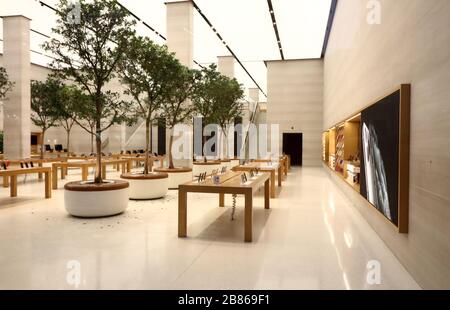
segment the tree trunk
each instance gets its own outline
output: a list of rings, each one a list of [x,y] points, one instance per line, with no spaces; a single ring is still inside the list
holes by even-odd
[[[206,143],[206,139],[207,137],[203,135],[203,132],[202,134],[202,153],[203,159],[205,163],[207,162],[207,158],[205,153],[204,152],[204,146]]]
[[[146,139],[145,160],[144,169],[143,173],[146,174],[150,173],[149,172],[149,148],[150,124],[149,120],[147,118],[146,123]],[[151,167],[150,170],[151,172]]]
[[[228,153],[227,155],[228,147],[228,143],[227,136],[225,131],[224,130],[222,134],[223,138],[223,143],[222,141],[223,149],[223,153],[224,157],[223,159],[227,160],[228,158]]]
[[[172,129],[169,138],[169,148],[168,152],[169,158],[169,169],[173,169],[175,168],[173,162],[172,150],[173,140],[173,132]]]
[[[67,155],[69,158],[70,154],[70,130],[68,130],[66,131],[67,135]]]
[[[153,138],[152,131],[153,133],[153,127],[151,123],[150,126],[150,147],[149,149],[151,154],[153,154],[152,142]]]
[[[94,183],[98,184],[103,182],[102,177],[102,148],[101,133],[97,128],[96,135],[96,150],[97,154],[96,159],[96,169]]]
[[[47,130],[43,130],[42,133],[42,141],[40,153],[40,159],[44,159],[45,142],[45,131]]]
[[[94,134],[91,133],[91,154],[95,153],[94,152]]]

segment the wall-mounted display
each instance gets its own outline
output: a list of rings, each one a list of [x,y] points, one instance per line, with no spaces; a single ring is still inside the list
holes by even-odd
[[[358,192],[385,217],[398,228],[399,233],[408,233],[409,176],[410,89],[410,84],[404,84],[398,89],[359,112],[343,122],[327,131],[329,144],[328,148],[330,159],[324,163],[339,175]]]
[[[399,161],[398,157],[399,151],[399,109],[400,91],[397,91],[361,112],[361,172],[360,193],[364,197],[391,221],[398,226],[398,167]]]

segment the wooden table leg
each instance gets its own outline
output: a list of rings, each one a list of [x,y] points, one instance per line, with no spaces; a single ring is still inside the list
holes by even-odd
[[[116,166],[116,171],[119,172],[120,170],[120,166],[122,165],[119,164],[114,165]]]
[[[122,163],[121,166],[121,172],[124,173],[127,171],[127,164],[126,163]]]
[[[253,214],[252,205],[252,197],[253,199],[252,192],[250,192],[245,194],[245,226],[244,228],[245,232],[245,236],[244,238],[245,242],[252,242],[252,224],[253,220],[252,218]]]
[[[264,196],[265,205],[265,209],[270,209],[270,184],[269,180],[266,180],[265,183],[264,187],[264,191],[265,195]]]
[[[52,190],[51,186],[52,180],[52,174],[50,172],[46,172],[45,175],[45,198],[47,199],[51,198],[52,194]]]
[[[225,205],[225,194],[223,193],[219,193],[219,207],[224,207]]]
[[[9,187],[9,176],[5,176],[7,175],[3,176],[3,187],[5,188]]]
[[[271,172],[270,178],[271,194],[271,198],[275,198],[275,190],[276,192],[275,187],[275,172],[273,169]]]
[[[278,173],[278,186],[281,187],[282,185],[282,178],[283,176],[282,167],[283,166],[279,165],[277,175]]]
[[[179,189],[178,200],[178,237],[186,237],[187,235],[187,192],[183,190]]]
[[[127,172],[130,173],[131,171],[132,164],[132,160],[130,158],[127,163]]]
[[[87,181],[88,177],[88,168],[87,166],[83,166],[82,169],[82,179],[83,181]]]
[[[10,178],[10,197],[17,197],[17,175],[11,175]]]
[[[60,167],[61,169],[61,178],[62,180],[65,179],[66,176],[68,172],[68,167],[66,166],[62,166]],[[56,176],[57,178],[57,175]]]
[[[42,173],[38,173],[38,179],[42,179],[43,177]],[[39,168],[40,167],[43,167],[43,164],[42,163],[38,163]]]
[[[58,187],[58,180],[57,176],[58,172],[58,167],[54,165],[53,164],[52,171],[52,187],[55,191]],[[63,167],[60,168],[63,169]]]

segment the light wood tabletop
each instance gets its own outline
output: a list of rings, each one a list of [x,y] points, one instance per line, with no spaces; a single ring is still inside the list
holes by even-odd
[[[278,177],[278,186],[281,187],[282,185],[282,166],[277,163],[270,165],[264,162],[252,162],[247,164],[237,166],[231,169],[234,171],[245,172],[253,171],[257,169],[257,170],[270,173],[270,188],[271,198],[275,198],[276,196],[275,173]]]
[[[187,193],[191,192],[200,193],[215,193],[219,194],[219,206],[224,208],[225,194],[238,195],[245,195],[245,201],[244,240],[247,242],[252,242],[253,222],[253,194],[264,184],[264,193],[265,209],[270,209],[269,178],[269,173],[260,173],[243,184],[241,178],[242,173],[238,172],[227,172],[220,176],[220,183],[216,185],[210,177],[204,181],[199,183],[195,181],[188,182],[179,186],[178,205],[178,237],[187,237]]]

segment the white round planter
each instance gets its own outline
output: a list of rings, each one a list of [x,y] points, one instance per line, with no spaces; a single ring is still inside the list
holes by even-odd
[[[219,174],[220,173],[222,165],[219,161],[215,162],[194,162],[193,165],[193,170],[192,172],[194,177],[206,172],[207,175],[211,175],[214,170],[218,170]]]
[[[172,169],[166,168],[157,168],[153,170],[156,172],[160,172],[167,173],[168,175],[168,188],[171,189],[178,189],[179,185],[187,182],[192,181],[193,176],[192,169],[190,168],[176,168]]]
[[[143,200],[150,199],[156,199],[164,197],[167,193],[169,184],[169,177],[167,173],[154,172],[145,175],[141,173],[132,173],[122,174],[120,177],[130,183],[129,190],[129,199]]]
[[[112,181],[104,181],[108,183],[96,184],[79,181],[67,183],[65,186],[64,198],[66,211],[72,215],[78,217],[102,217],[116,215],[124,212],[128,206],[129,194],[129,183],[121,180],[116,180]]]

